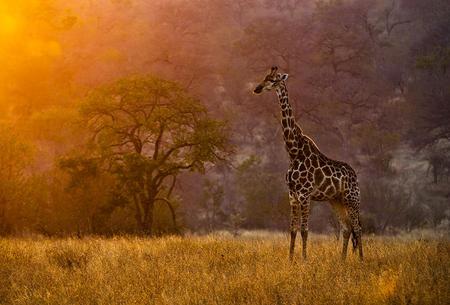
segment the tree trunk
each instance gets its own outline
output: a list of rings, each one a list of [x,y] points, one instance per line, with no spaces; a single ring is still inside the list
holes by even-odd
[[[144,224],[143,213],[142,200],[141,196],[137,195],[138,194],[133,194],[133,200],[135,204],[135,215],[136,223],[141,233],[144,233]]]
[[[146,201],[146,205],[144,219],[143,223],[142,232],[146,235],[150,236],[153,234],[153,230],[154,210],[154,197],[150,198]]]

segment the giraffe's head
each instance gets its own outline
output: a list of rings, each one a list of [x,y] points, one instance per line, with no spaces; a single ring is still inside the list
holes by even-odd
[[[283,81],[287,80],[288,76],[288,74],[283,74],[277,73],[278,68],[276,67],[272,67],[270,73],[266,75],[263,81],[258,85],[256,87],[253,92],[256,94],[260,94],[263,90],[271,90],[277,88]]]

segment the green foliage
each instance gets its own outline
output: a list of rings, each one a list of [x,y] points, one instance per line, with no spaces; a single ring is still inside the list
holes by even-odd
[[[163,161],[167,167],[187,167],[194,170],[203,170],[205,162],[211,162],[220,159],[227,148],[227,140],[224,123],[208,117],[205,107],[197,100],[191,97],[176,83],[149,76],[145,77],[136,76],[119,80],[110,85],[99,88],[91,93],[81,108],[81,115],[85,118],[96,138],[97,142],[106,153],[113,153],[119,150],[143,155],[149,159],[147,165],[151,167],[160,165],[149,162]]]

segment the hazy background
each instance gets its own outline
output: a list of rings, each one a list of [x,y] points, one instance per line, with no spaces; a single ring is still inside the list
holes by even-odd
[[[450,229],[450,2],[443,0],[316,1],[304,0],[188,0],[76,0],[5,0],[0,3],[0,193],[0,234],[40,233],[49,235],[141,233],[133,194],[141,194],[123,182],[124,178],[96,159],[99,150],[92,138],[92,132],[84,122],[86,100],[95,101],[95,89],[132,75],[138,78],[146,75],[177,82],[184,92],[207,106],[209,118],[226,123],[226,161],[205,158],[202,166],[178,171],[172,193],[172,180],[166,180],[157,191],[170,202],[153,202],[154,220],[148,233],[158,234],[175,232],[250,229],[286,230],[288,226],[289,208],[284,177],[288,162],[280,130],[278,106],[274,92],[255,97],[250,91],[273,64],[289,75],[288,88],[297,121],[328,157],[348,162],[358,172],[362,196],[362,226],[366,233],[391,233],[419,228]],[[338,225],[327,204],[314,204],[309,228],[316,232],[335,232]]]

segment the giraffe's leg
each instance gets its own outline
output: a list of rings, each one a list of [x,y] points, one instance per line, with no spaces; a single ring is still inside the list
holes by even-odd
[[[358,249],[360,259],[363,260],[362,237],[362,231],[360,223],[359,214],[359,198],[351,198],[346,201],[346,206],[350,220],[353,247]]]
[[[336,214],[343,229],[342,233],[343,237],[342,259],[346,259],[348,245],[351,234],[351,226],[349,218],[345,208],[342,202],[335,200],[331,201],[330,202],[332,206],[332,207]]]
[[[307,256],[307,249],[308,229],[308,222],[310,206],[310,202],[309,198],[303,198],[300,203],[301,209],[301,226],[302,246],[302,255],[305,260]]]
[[[355,241],[356,244],[355,248],[357,247],[358,249],[360,260],[363,260],[362,238],[362,231],[359,218],[359,210],[358,210],[351,212],[352,235],[353,233]]]
[[[290,260],[292,260],[294,255],[295,242],[297,233],[299,226],[299,214],[300,206],[298,201],[293,193],[289,193],[289,197],[291,209],[291,213],[290,232],[291,233],[290,240],[290,248],[289,252]]]

